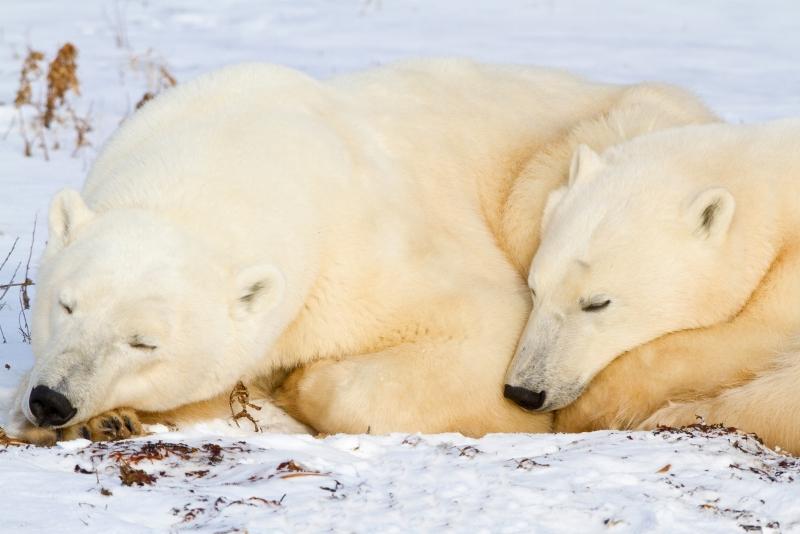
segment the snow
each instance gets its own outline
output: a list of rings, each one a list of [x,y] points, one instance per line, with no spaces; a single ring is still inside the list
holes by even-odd
[[[674,2],[517,0],[473,2],[407,0],[301,1],[220,0],[213,2],[136,0],[65,2],[55,0],[4,1],[0,6],[0,262],[17,237],[21,238],[0,277],[6,284],[18,263],[24,272],[34,219],[39,217],[30,272],[33,280],[45,237],[46,206],[53,193],[64,186],[78,187],[102,143],[152,84],[162,63],[180,82],[215,67],[246,60],[278,62],[324,77],[415,55],[457,55],[492,61],[558,66],[613,83],[655,80],[677,83],[698,93],[728,121],[754,121],[800,114],[800,4],[790,0]],[[715,430],[669,433],[603,432],[579,435],[493,435],[477,440],[456,436],[334,436],[326,438],[254,433],[218,422],[170,432],[162,427],[149,437],[105,446],[78,440],[49,449],[0,446],[0,530],[144,532],[172,530],[227,531],[401,531],[671,532],[800,531],[798,463],[762,448],[750,438]],[[81,96],[72,100],[78,114],[91,113],[90,146],[72,156],[72,131],[56,130],[63,149],[25,158],[14,101],[21,62],[28,46],[43,51],[49,59],[66,40],[77,45]],[[7,403],[20,376],[31,364],[31,350],[17,330],[21,309],[16,290],[10,290],[0,311],[0,325],[7,342],[0,345],[0,405]],[[125,462],[154,476],[151,485],[124,487],[118,473]],[[143,449],[159,457],[157,441],[187,444],[181,455],[135,462]]]
[[[429,436],[336,436],[320,439],[304,435],[261,434],[240,441],[193,434],[163,434],[151,439],[93,445],[83,439],[48,450],[11,447],[0,453],[0,479],[16,492],[3,498],[2,528],[11,531],[33,528],[66,532],[87,525],[98,531],[128,532],[161,531],[169,528],[216,532],[245,527],[249,532],[347,530],[359,531],[554,532],[707,532],[739,529],[777,532],[800,527],[800,504],[797,497],[798,462],[768,452],[749,437],[714,432],[638,433],[603,432],[581,435],[490,435],[476,441],[456,434]],[[120,476],[122,466],[145,471],[143,485],[123,485]]]

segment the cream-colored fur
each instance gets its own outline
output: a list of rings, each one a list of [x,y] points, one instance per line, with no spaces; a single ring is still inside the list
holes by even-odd
[[[548,191],[565,179],[571,149],[580,141],[602,148],[646,131],[712,119],[691,96],[666,86],[621,87],[595,84],[555,71],[438,60],[407,63],[321,83],[279,67],[251,65],[224,70],[168,92],[124,124],[101,154],[80,196],[68,191],[55,198],[50,218],[50,240],[41,268],[34,323],[35,368],[20,387],[14,420],[32,419],[26,400],[33,385],[44,384],[65,394],[79,411],[70,424],[123,405],[173,419],[227,411],[226,393],[244,376],[253,385],[276,369],[305,365],[285,383],[280,399],[293,413],[322,432],[455,431],[476,435],[494,431],[546,431],[551,416],[526,413],[502,398],[503,375],[530,306],[521,272],[532,254],[539,210]]]
[[[742,311],[730,320],[707,328],[694,329],[668,334],[634,349],[616,359],[597,376],[578,400],[556,413],[556,428],[562,431],[584,431],[608,428],[636,428],[661,408],[672,402],[686,407],[682,424],[695,422],[695,415],[703,416],[705,411],[685,405],[696,400],[713,398],[727,390],[750,382],[753,378],[781,364],[780,355],[792,351],[792,337],[798,332],[798,319],[792,312],[796,307],[794,299],[800,294],[800,280],[797,275],[800,258],[797,252],[786,251],[775,261]],[[741,428],[753,430],[764,426],[748,424]],[[786,427],[770,422],[768,426],[777,430]],[[773,432],[763,429],[758,432],[767,436]],[[661,423],[678,422],[664,418]],[[784,417],[785,413],[776,413],[774,417]],[[723,422],[718,419],[708,422]]]
[[[532,278],[540,298],[551,298],[551,279],[573,289],[576,296],[601,288],[612,302],[605,310],[586,315],[598,325],[582,339],[568,338],[579,347],[592,347],[591,352],[575,352],[563,344],[558,352],[538,351],[537,358],[568,358],[570,365],[551,375],[555,383],[532,386],[557,390],[559,379],[570,385],[599,366],[603,368],[579,399],[556,414],[555,430],[576,431],[609,428],[651,428],[658,424],[679,425],[695,423],[697,417],[757,433],[769,444],[800,453],[800,426],[796,423],[800,402],[796,389],[800,366],[796,349],[800,323],[800,220],[796,208],[800,199],[800,153],[797,149],[800,121],[785,121],[755,126],[718,125],[683,128],[644,137],[609,151],[563,200],[556,199],[554,233],[578,229],[564,217],[572,206],[593,210],[597,202],[607,206],[608,215],[579,230],[584,233],[556,263],[534,261]],[[566,310],[562,324],[585,319],[578,310]],[[563,267],[578,257],[590,267],[576,271]],[[694,210],[698,200],[714,208]],[[546,228],[544,240],[556,245]],[[632,322],[646,323],[647,334]],[[630,331],[645,338],[630,338]],[[630,294],[623,287],[634,285]]]
[[[526,274],[539,239],[538,230],[547,194],[566,182],[572,152],[579,143],[587,143],[600,150],[645,133],[687,124],[712,122],[716,119],[696,98],[673,87],[657,85],[641,85],[623,89],[611,104],[559,131],[554,131],[548,141],[537,144],[520,173],[505,179],[508,183],[486,216],[497,243],[522,276]],[[435,397],[435,393],[424,388],[435,375],[402,352],[394,353],[390,351],[383,354],[389,358],[377,358],[373,355],[341,360],[323,360],[300,369],[283,386],[281,399],[291,412],[314,427],[329,432],[358,431],[359,427],[352,424],[354,413],[390,413],[394,408],[393,395],[384,395],[383,386],[387,377],[391,377],[401,388],[416,389],[423,399]],[[454,428],[462,432],[479,435],[494,429],[491,425],[454,406],[453,410],[464,414],[462,422]],[[462,397],[465,404],[475,391],[472,382],[459,382],[464,391],[460,396],[454,392],[453,398]],[[502,390],[502,377],[493,374],[488,382],[479,381],[499,394]],[[495,427],[503,431],[513,431],[513,427],[505,424]],[[436,410],[438,400],[433,400],[427,409]],[[449,385],[453,378],[445,375],[444,379]],[[393,429],[390,424],[377,430]],[[482,320],[490,319],[486,312]]]

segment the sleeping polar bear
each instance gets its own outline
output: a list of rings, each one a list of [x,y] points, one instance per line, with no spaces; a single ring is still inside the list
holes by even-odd
[[[753,125],[718,124],[677,128],[640,137],[599,154],[585,147],[579,151],[569,185],[550,195],[542,240],[530,270],[529,285],[536,295],[533,312],[509,371],[509,384],[537,393],[540,410],[558,410],[556,429],[564,431],[689,425],[700,415],[708,424],[726,424],[757,434],[767,443],[800,455],[798,334],[800,325],[800,119]]]
[[[125,122],[103,150],[80,193],[67,190],[55,196],[49,216],[50,241],[42,259],[34,315],[34,366],[19,387],[11,432],[41,443],[78,435],[98,439],[126,436],[139,430],[136,411],[114,412],[120,406],[147,413],[150,420],[210,417],[228,412],[227,392],[242,378],[253,387],[277,370],[299,367],[278,391],[277,400],[299,419],[321,432],[456,431],[471,435],[503,431],[549,431],[551,416],[526,413],[502,396],[503,376],[531,305],[523,276],[537,241],[538,217],[547,194],[565,179],[572,149],[581,141],[600,149],[649,130],[714,119],[694,97],[672,87],[644,85],[628,87],[596,84],[557,71],[484,65],[454,60],[413,61],[321,83],[293,70],[267,65],[246,65],[225,69],[169,91]]]

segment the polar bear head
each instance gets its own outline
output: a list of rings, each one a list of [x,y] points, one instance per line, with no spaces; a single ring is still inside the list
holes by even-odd
[[[49,215],[49,239],[38,278],[33,327],[34,366],[19,398],[21,411],[34,425],[58,427],[122,405],[155,412],[211,397],[228,387],[257,362],[244,347],[253,340],[254,325],[283,298],[283,277],[276,268],[265,264],[230,273],[199,239],[190,236],[179,226],[141,209],[117,209],[98,214],[91,210],[76,191],[66,190],[55,196]]]
[[[592,378],[618,355],[668,332],[711,325],[730,318],[742,308],[769,264],[761,260],[770,256],[749,248],[751,258],[743,253],[740,208],[727,185],[728,173],[741,173],[735,166],[706,161],[705,149],[683,150],[693,144],[703,142],[701,133],[676,140],[667,132],[648,135],[605,152],[602,157],[583,145],[573,157],[568,184],[550,195],[544,215],[542,240],[528,274],[534,307],[507,374],[506,396],[528,409],[555,410],[575,400]]]

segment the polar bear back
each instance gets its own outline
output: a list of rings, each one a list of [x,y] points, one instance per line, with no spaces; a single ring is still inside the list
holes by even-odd
[[[427,157],[445,164],[455,156],[477,160],[497,152],[485,136],[470,132],[496,128],[496,140],[516,145],[530,142],[531,134],[549,135],[588,112],[601,109],[618,88],[589,83],[566,73],[546,69],[483,65],[461,60],[417,60],[321,82],[288,68],[262,64],[243,64],[216,71],[168,91],[131,117],[108,142],[87,180],[83,192],[91,204],[96,193],[128,167],[143,167],[160,149],[162,164],[188,151],[187,161],[196,161],[205,151],[202,142],[213,144],[216,151],[224,147],[215,133],[225,133],[231,122],[279,123],[283,117],[303,116],[317,123],[316,137],[329,128],[359,147],[347,147],[347,151],[367,151],[373,143],[379,152],[392,151],[392,159],[424,163]],[[426,180],[446,179],[450,174],[440,171]],[[133,178],[141,185],[148,180],[140,173]],[[404,150],[414,151],[414,158],[399,155]],[[307,135],[302,141],[310,142],[316,135]],[[230,174],[223,179],[230,185]]]
[[[114,134],[93,168],[82,192],[88,206],[98,211],[123,207],[147,208],[214,242],[213,247],[231,255],[254,254],[259,250],[289,249],[299,242],[345,242],[342,231],[372,235],[348,236],[354,243],[385,239],[388,232],[402,241],[423,231],[431,235],[462,235],[465,242],[487,239],[484,213],[496,211],[508,193],[512,179],[531,154],[578,119],[600,113],[623,88],[588,82],[556,70],[484,65],[462,60],[412,61],[321,82],[284,67],[248,64],[227,68],[176,87],[145,106]]]

